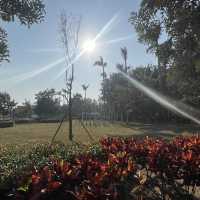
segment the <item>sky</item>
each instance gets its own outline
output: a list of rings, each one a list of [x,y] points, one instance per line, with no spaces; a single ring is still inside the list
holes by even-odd
[[[112,21],[109,26],[98,39],[94,51],[85,53],[79,58],[75,64],[75,78],[74,82],[73,93],[79,93],[83,94],[82,84],[90,84],[86,96],[97,99],[100,93],[101,81],[101,68],[93,66],[94,63],[101,55],[107,63],[106,73],[109,74],[116,71],[116,64],[122,62],[120,48],[126,46],[128,50],[128,64],[134,67],[150,64],[156,64],[156,59],[154,55],[146,54],[146,47],[138,41],[137,35],[133,27],[128,20],[132,11],[137,11],[141,0],[55,0],[45,0],[46,14],[43,23],[33,25],[30,29],[21,25],[17,22],[11,23],[1,23],[1,26],[7,30],[10,53],[10,63],[1,63],[0,70],[0,91],[9,93],[18,103],[22,103],[26,99],[33,103],[35,94],[42,90],[49,88],[54,88],[61,91],[65,84],[64,74],[56,79],[59,73],[65,69],[66,65],[63,61],[64,53],[60,39],[59,30],[59,24],[60,14],[63,9],[68,13],[76,15],[81,15],[82,19],[79,37],[79,49],[81,50],[85,41],[94,39],[110,20]],[[112,41],[123,37],[124,39],[117,42]]]

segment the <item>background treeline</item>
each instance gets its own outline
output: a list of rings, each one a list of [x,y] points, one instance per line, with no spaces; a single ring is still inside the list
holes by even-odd
[[[131,84],[127,80],[121,73],[112,73],[105,81],[103,85],[102,99],[106,99],[106,110],[114,115],[115,120],[119,120],[127,122],[130,121],[155,122],[190,122],[165,108],[147,96]],[[194,82],[193,85],[194,89],[190,90],[191,95],[186,95],[189,93],[187,87],[183,86],[188,83],[183,82],[178,88],[175,81],[171,75],[171,70],[167,68],[166,75],[167,77],[165,82],[165,86],[163,89],[160,82],[162,81],[159,70],[159,66],[151,65],[142,67],[137,67],[128,71],[127,74],[131,77],[137,80],[152,89],[159,93],[172,98],[176,101],[173,102],[182,102],[192,106],[198,110],[200,105],[199,98],[199,87],[194,86],[199,84],[199,82]],[[192,95],[192,93],[196,93],[196,95]],[[180,89],[183,92],[179,93]]]
[[[149,66],[137,67],[130,70],[127,64],[128,52],[124,51],[124,48],[121,49],[123,64],[117,64],[118,68],[146,85],[167,96],[179,101],[190,105],[197,109],[200,107],[200,26],[200,4],[199,0],[175,0],[177,1],[142,0],[138,11],[131,13],[129,21],[134,27],[138,35],[138,41],[147,46],[147,52],[155,54],[159,63],[155,66]],[[121,114],[122,118],[126,118],[128,112],[130,112],[130,119],[133,120],[137,119],[144,121],[185,121],[184,119],[175,115],[163,108],[132,86],[118,73],[113,73],[106,80],[103,85],[104,88],[102,94],[104,95],[103,99],[106,99],[107,105],[111,110]],[[135,57],[132,52],[128,55]]]
[[[8,116],[14,112],[14,117],[18,122],[22,122],[34,120],[39,120],[48,122],[49,121],[57,121],[63,118],[65,114],[67,117],[68,109],[68,105],[63,96],[61,95],[60,91],[56,91],[55,89],[48,89],[39,92],[35,96],[35,102],[32,104],[26,100],[21,105],[17,105],[15,101],[11,99],[10,95],[7,93],[0,93],[0,112],[2,116]],[[72,97],[73,105],[72,110],[73,118],[77,119],[81,117],[82,112],[86,112],[90,113],[95,112],[95,113],[99,111],[99,105],[97,101],[89,98],[83,98],[81,94],[77,93]]]
[[[56,91],[55,89],[47,89],[43,91],[41,91],[35,95],[35,101],[32,105],[29,101],[25,100],[22,104],[23,105],[18,105],[15,101],[11,99],[10,95],[6,93],[0,93],[0,109],[0,113],[5,116],[10,114],[10,111],[13,111],[16,120],[22,120],[22,122],[27,120],[27,121],[32,119],[45,121],[46,120],[53,120],[58,121],[58,120],[63,118],[64,114],[65,115],[67,116],[68,110],[68,104],[60,93],[60,91]],[[81,94],[77,93],[72,97],[73,105],[72,110],[73,118],[80,118],[82,114],[82,112],[88,112],[90,113],[99,111],[99,105],[97,101],[89,98],[83,98]],[[5,101],[1,101],[4,97],[10,97]]]
[[[122,62],[115,66],[124,73],[166,96],[180,102],[185,103],[193,107],[197,110],[200,108],[200,4],[199,0],[178,0],[174,1],[146,0],[142,0],[138,12],[132,12],[129,21],[133,26],[137,33],[139,42],[143,43],[147,48],[147,52],[156,55],[158,62],[156,65],[151,65],[135,67],[131,67],[128,63],[128,58],[134,56],[134,52],[128,52],[127,47],[121,48]],[[88,98],[86,100],[79,94],[75,94],[73,98],[73,116],[77,116],[83,112],[97,112],[101,113],[102,117],[111,120],[131,121],[156,122],[190,122],[185,119],[164,108],[152,100],[132,85],[123,77],[121,73],[113,73],[108,76],[106,74],[106,67],[109,67],[109,63],[107,63],[101,58],[93,64],[102,67],[102,86],[100,98],[98,102]],[[68,105],[61,100],[62,96],[53,89],[39,92],[36,96],[36,103],[32,105],[26,101],[20,111],[19,106],[16,110],[16,117],[21,112],[32,116],[32,112],[41,118],[46,118],[62,115],[66,112]],[[6,93],[0,93],[0,112],[6,112],[16,105]]]

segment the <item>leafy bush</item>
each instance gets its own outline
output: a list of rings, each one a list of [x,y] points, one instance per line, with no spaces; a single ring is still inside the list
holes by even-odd
[[[81,146],[77,144],[68,146],[58,143],[50,148],[48,144],[38,145],[34,145],[31,149],[27,151],[27,146],[22,147],[16,147],[2,148],[1,153],[1,167],[0,169],[2,173],[1,186],[5,186],[7,181],[7,191],[2,191],[4,194],[3,198],[10,196],[11,199],[52,199],[69,200],[73,199],[82,200],[100,200],[106,199],[110,200],[121,199],[166,199],[191,199],[200,185],[200,135],[189,137],[178,137],[168,142],[161,139],[154,139],[147,137],[143,139],[127,138],[102,138],[99,144],[95,144],[89,147]]]
[[[5,145],[7,146],[1,145],[0,148],[0,175],[1,173],[0,180],[0,189],[9,189],[14,186],[19,180],[17,179],[20,179],[26,175],[26,174],[30,174],[32,172],[33,166],[36,168],[43,166],[48,163],[49,159],[55,157],[59,159],[60,158],[67,160],[68,160],[74,155],[80,152],[81,147],[75,144],[67,146],[61,143],[58,143],[52,146],[51,146],[47,143],[45,144],[40,144],[10,145]]]

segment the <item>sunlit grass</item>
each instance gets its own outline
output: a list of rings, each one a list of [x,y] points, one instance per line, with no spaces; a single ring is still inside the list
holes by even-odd
[[[89,124],[86,126],[95,142],[98,141],[100,137],[107,135],[112,136],[128,136],[132,135],[139,136],[147,136],[145,135],[156,136],[171,137],[182,134],[184,135],[195,132],[191,127],[183,127],[181,124],[180,127],[176,126],[169,126],[165,125],[155,126],[136,123],[129,125],[122,123],[110,123],[100,123],[95,126],[90,126]],[[28,124],[17,124],[13,127],[9,128],[0,128],[0,144],[10,144],[45,143],[50,142],[58,126],[58,123],[32,123]],[[92,142],[90,137],[83,128],[78,121],[73,121],[73,128],[74,140],[77,142],[84,143],[84,144]],[[61,128],[55,140],[62,142],[66,144],[69,142],[68,137],[68,124],[66,121]]]

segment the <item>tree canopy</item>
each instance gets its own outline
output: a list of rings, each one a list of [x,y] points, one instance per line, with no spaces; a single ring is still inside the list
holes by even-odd
[[[147,46],[147,52],[154,53],[158,60],[157,65],[151,66],[151,65],[135,67],[134,69],[130,69],[127,65],[127,57],[128,53],[126,48],[121,48],[121,54],[124,62],[117,64],[117,68],[131,77],[139,81],[145,85],[165,95],[193,106],[200,109],[200,42],[200,0],[178,0],[174,1],[168,0],[142,0],[138,12],[131,12],[130,22],[134,27],[138,35],[138,40]],[[126,79],[119,73],[112,73],[109,77],[104,80],[102,97],[104,95],[106,110],[109,112],[115,112],[115,118],[124,120],[129,113],[132,120],[155,121],[183,120],[159,105],[130,84],[128,84]]]
[[[31,103],[29,101],[25,100],[22,104],[21,106],[17,106],[15,109],[15,117],[20,118],[31,118],[31,116],[33,113],[33,109]]]
[[[154,51],[158,57],[161,63],[173,65],[181,65],[183,64],[196,66],[198,64],[200,53],[200,43],[199,45],[200,36],[199,31],[200,33],[200,4],[199,0],[180,0],[172,1],[166,0],[162,1],[158,0],[143,0],[141,3],[140,8],[138,12],[133,12],[130,19],[131,22],[134,26],[137,32],[139,37],[139,41],[144,43],[148,45],[148,50]]]
[[[191,104],[200,100],[198,95],[200,91],[199,89],[200,75],[200,33],[200,0],[180,0],[172,1],[166,0],[162,1],[158,0],[142,0],[139,11],[131,13],[130,22],[134,25],[135,29],[138,34],[139,41],[148,46],[147,51],[154,52],[158,59],[160,83],[159,83],[164,91],[171,95],[183,100]]]
[[[57,96],[57,92],[53,89],[47,89],[43,91],[41,91],[35,95],[36,102],[35,109],[34,109],[36,114],[42,118],[55,117],[55,115],[59,112],[60,104],[59,98]]]
[[[10,95],[8,93],[0,92],[0,114],[4,115],[8,115],[13,109],[16,105],[17,103],[13,100],[12,100]]]
[[[23,25],[30,27],[32,24],[41,22],[43,20],[45,12],[45,7],[42,0],[22,0],[24,1],[18,0],[1,0],[0,3],[0,20],[4,21],[5,22],[13,22],[17,20]],[[8,61],[9,59],[9,52],[7,40],[7,34],[5,30],[1,27],[0,28],[0,63],[3,61]]]

